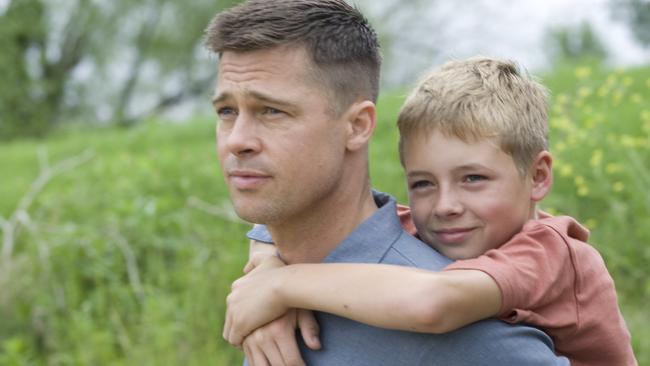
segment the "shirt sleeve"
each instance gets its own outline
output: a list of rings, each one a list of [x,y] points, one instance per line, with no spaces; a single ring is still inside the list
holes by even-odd
[[[449,265],[446,270],[470,269],[483,271],[494,279],[500,289],[502,296],[502,305],[499,316],[502,320],[514,323],[523,321],[545,326],[549,320],[556,323],[577,322],[577,310],[575,281],[576,276],[570,248],[564,237],[551,226],[532,221],[525,225],[523,230],[499,248],[491,250],[477,258],[458,261]]]
[[[275,244],[272,238],[265,225],[255,224],[251,230],[246,234],[249,239],[264,243],[271,244]]]

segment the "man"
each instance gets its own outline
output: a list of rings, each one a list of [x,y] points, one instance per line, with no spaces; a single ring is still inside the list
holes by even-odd
[[[432,269],[442,269],[450,261],[402,231],[393,198],[370,190],[368,167],[368,142],[376,124],[375,105],[378,92],[380,57],[375,33],[359,12],[341,0],[252,0],[216,16],[207,30],[208,47],[220,56],[218,82],[213,102],[218,115],[217,144],[221,167],[237,214],[247,221],[266,224],[249,234],[254,239],[274,242],[279,255],[286,263],[323,262],[358,262],[395,264]],[[436,335],[379,329],[321,312],[317,316],[321,329],[322,350],[312,350],[301,342],[300,352],[308,365],[545,365],[568,364],[567,359],[554,357],[551,340],[543,333],[533,328],[507,325],[496,320],[484,321],[445,335]],[[252,365],[291,364],[297,360],[280,347],[263,349],[244,340],[244,348]]]

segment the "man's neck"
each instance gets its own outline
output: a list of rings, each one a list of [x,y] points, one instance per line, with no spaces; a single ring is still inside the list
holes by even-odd
[[[365,220],[378,210],[369,187],[365,187],[357,192],[350,192],[344,189],[339,189],[334,195],[319,203],[314,207],[310,207],[309,211],[296,216],[294,220],[289,220],[281,225],[266,225],[283,260],[288,264],[299,263],[319,263]]]

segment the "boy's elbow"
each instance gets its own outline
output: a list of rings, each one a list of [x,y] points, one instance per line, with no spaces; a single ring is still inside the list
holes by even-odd
[[[452,318],[449,314],[450,309],[448,309],[437,301],[433,300],[429,301],[419,301],[415,307],[413,315],[414,330],[418,332],[438,334],[450,332],[458,328],[454,326],[450,320]]]

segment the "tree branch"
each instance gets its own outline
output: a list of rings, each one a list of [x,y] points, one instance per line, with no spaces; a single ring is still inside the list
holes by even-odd
[[[49,165],[46,152],[43,150],[39,151],[40,171],[38,177],[34,180],[25,194],[20,200],[14,212],[10,215],[8,219],[1,219],[3,235],[3,244],[1,254],[3,267],[8,269],[11,264],[11,259],[15,245],[17,233],[21,225],[29,225],[30,221],[28,212],[30,208],[37,196],[50,181],[56,176],[66,171],[71,170],[88,161],[94,157],[94,151],[89,149],[80,154],[67,159],[63,160],[52,166]]]

